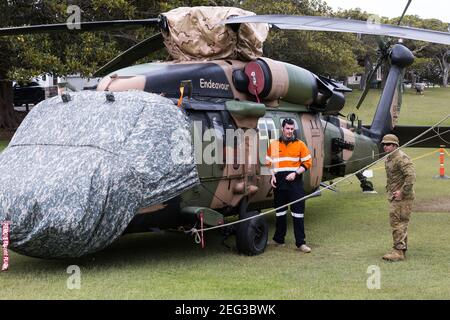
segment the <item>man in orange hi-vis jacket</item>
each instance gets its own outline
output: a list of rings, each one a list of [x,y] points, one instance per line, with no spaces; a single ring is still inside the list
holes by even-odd
[[[282,135],[278,140],[272,141],[268,149],[266,158],[267,162],[271,167],[271,184],[274,189],[274,207],[278,208],[286,204],[305,196],[303,184],[302,174],[311,167],[312,163],[311,155],[305,143],[295,137],[294,132],[295,128],[293,119],[285,119],[282,123]],[[305,244],[304,220],[305,204],[305,200],[291,204],[291,213],[293,217],[293,221],[294,231],[297,249],[308,254],[312,250]],[[276,210],[276,230],[273,239],[269,244],[284,245],[287,228],[287,206]]]

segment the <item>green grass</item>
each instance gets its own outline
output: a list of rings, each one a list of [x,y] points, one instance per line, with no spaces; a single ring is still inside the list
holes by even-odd
[[[9,141],[0,140],[0,150],[4,149],[8,145]]]
[[[399,124],[404,125],[431,125],[436,123],[450,113],[450,87],[446,88],[426,88],[424,95],[417,95],[413,89],[406,89],[403,95],[402,104],[399,120]],[[380,96],[381,90],[371,89],[359,111],[355,107],[361,94],[361,90],[355,90],[351,93],[346,95],[346,104],[341,113],[345,115],[351,112],[355,112],[362,121],[363,119],[363,124],[371,124]],[[450,118],[442,124],[450,127]]]
[[[221,236],[216,232],[206,232],[206,248],[201,250],[192,237],[177,233],[127,235],[102,252],[72,260],[42,260],[10,253],[10,271],[0,274],[1,299],[450,299],[450,211],[435,212],[425,209],[413,212],[409,230],[409,248],[407,261],[398,263],[386,263],[380,258],[392,246],[386,199],[384,193],[385,176],[384,169],[377,165],[372,180],[379,194],[362,194],[357,179],[352,178],[342,183],[338,193],[326,191],[322,196],[307,201],[306,223],[307,241],[314,251],[310,254],[302,254],[294,251],[293,232],[290,221],[286,247],[280,248],[269,247],[264,254],[254,257],[241,256],[221,244]],[[416,195],[418,203],[435,200],[438,208],[443,201],[450,201],[450,181],[432,179],[439,171],[438,155],[436,153],[414,161],[417,173]],[[429,125],[450,111],[450,89],[427,90],[425,96],[405,95],[409,108],[418,108],[423,116],[407,111],[400,116],[408,121],[421,120]],[[81,290],[69,290],[66,286],[68,266],[74,264],[81,268]],[[381,273],[381,289],[368,290],[366,284],[369,275],[366,270],[372,265],[379,266]],[[429,149],[410,148],[405,151],[414,159],[430,152]],[[274,230],[274,216],[268,216],[271,236]],[[446,157],[446,172],[450,175],[450,157]],[[427,99],[437,106],[432,108],[421,102]],[[234,247],[234,238],[229,238],[226,243]]]

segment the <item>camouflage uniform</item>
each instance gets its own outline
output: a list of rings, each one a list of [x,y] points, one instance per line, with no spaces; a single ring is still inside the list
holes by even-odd
[[[385,166],[387,177],[387,181],[386,190],[388,194],[390,217],[390,224],[393,230],[393,249],[407,251],[407,228],[410,217],[412,205],[415,195],[413,187],[416,179],[414,165],[408,156],[402,150],[397,150],[388,156],[385,162]],[[402,192],[402,196],[400,200],[394,199],[393,192],[399,190]]]

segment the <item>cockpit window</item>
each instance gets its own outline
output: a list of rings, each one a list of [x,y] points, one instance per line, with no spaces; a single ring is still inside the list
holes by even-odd
[[[258,124],[259,134],[260,139],[270,139],[268,140],[277,139],[278,137],[278,131],[275,126],[273,119],[269,118],[261,118],[258,120]]]

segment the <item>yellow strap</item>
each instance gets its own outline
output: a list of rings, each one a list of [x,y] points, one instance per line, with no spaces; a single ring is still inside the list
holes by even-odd
[[[426,154],[420,156],[410,160],[412,161],[419,160],[419,159],[429,156],[433,154],[435,154],[435,153],[440,151],[440,149],[436,149],[438,150],[434,150]],[[384,166],[380,167],[377,167],[372,170],[376,170],[384,168]]]
[[[449,156],[450,156],[450,153],[444,148],[445,153]]]
[[[180,99],[179,97],[177,106],[180,107],[182,103],[183,99],[184,91],[184,86],[180,86]]]
[[[431,152],[423,155],[416,158],[412,159],[412,161],[420,159],[428,156],[435,153],[441,151],[438,149],[436,150]]]

